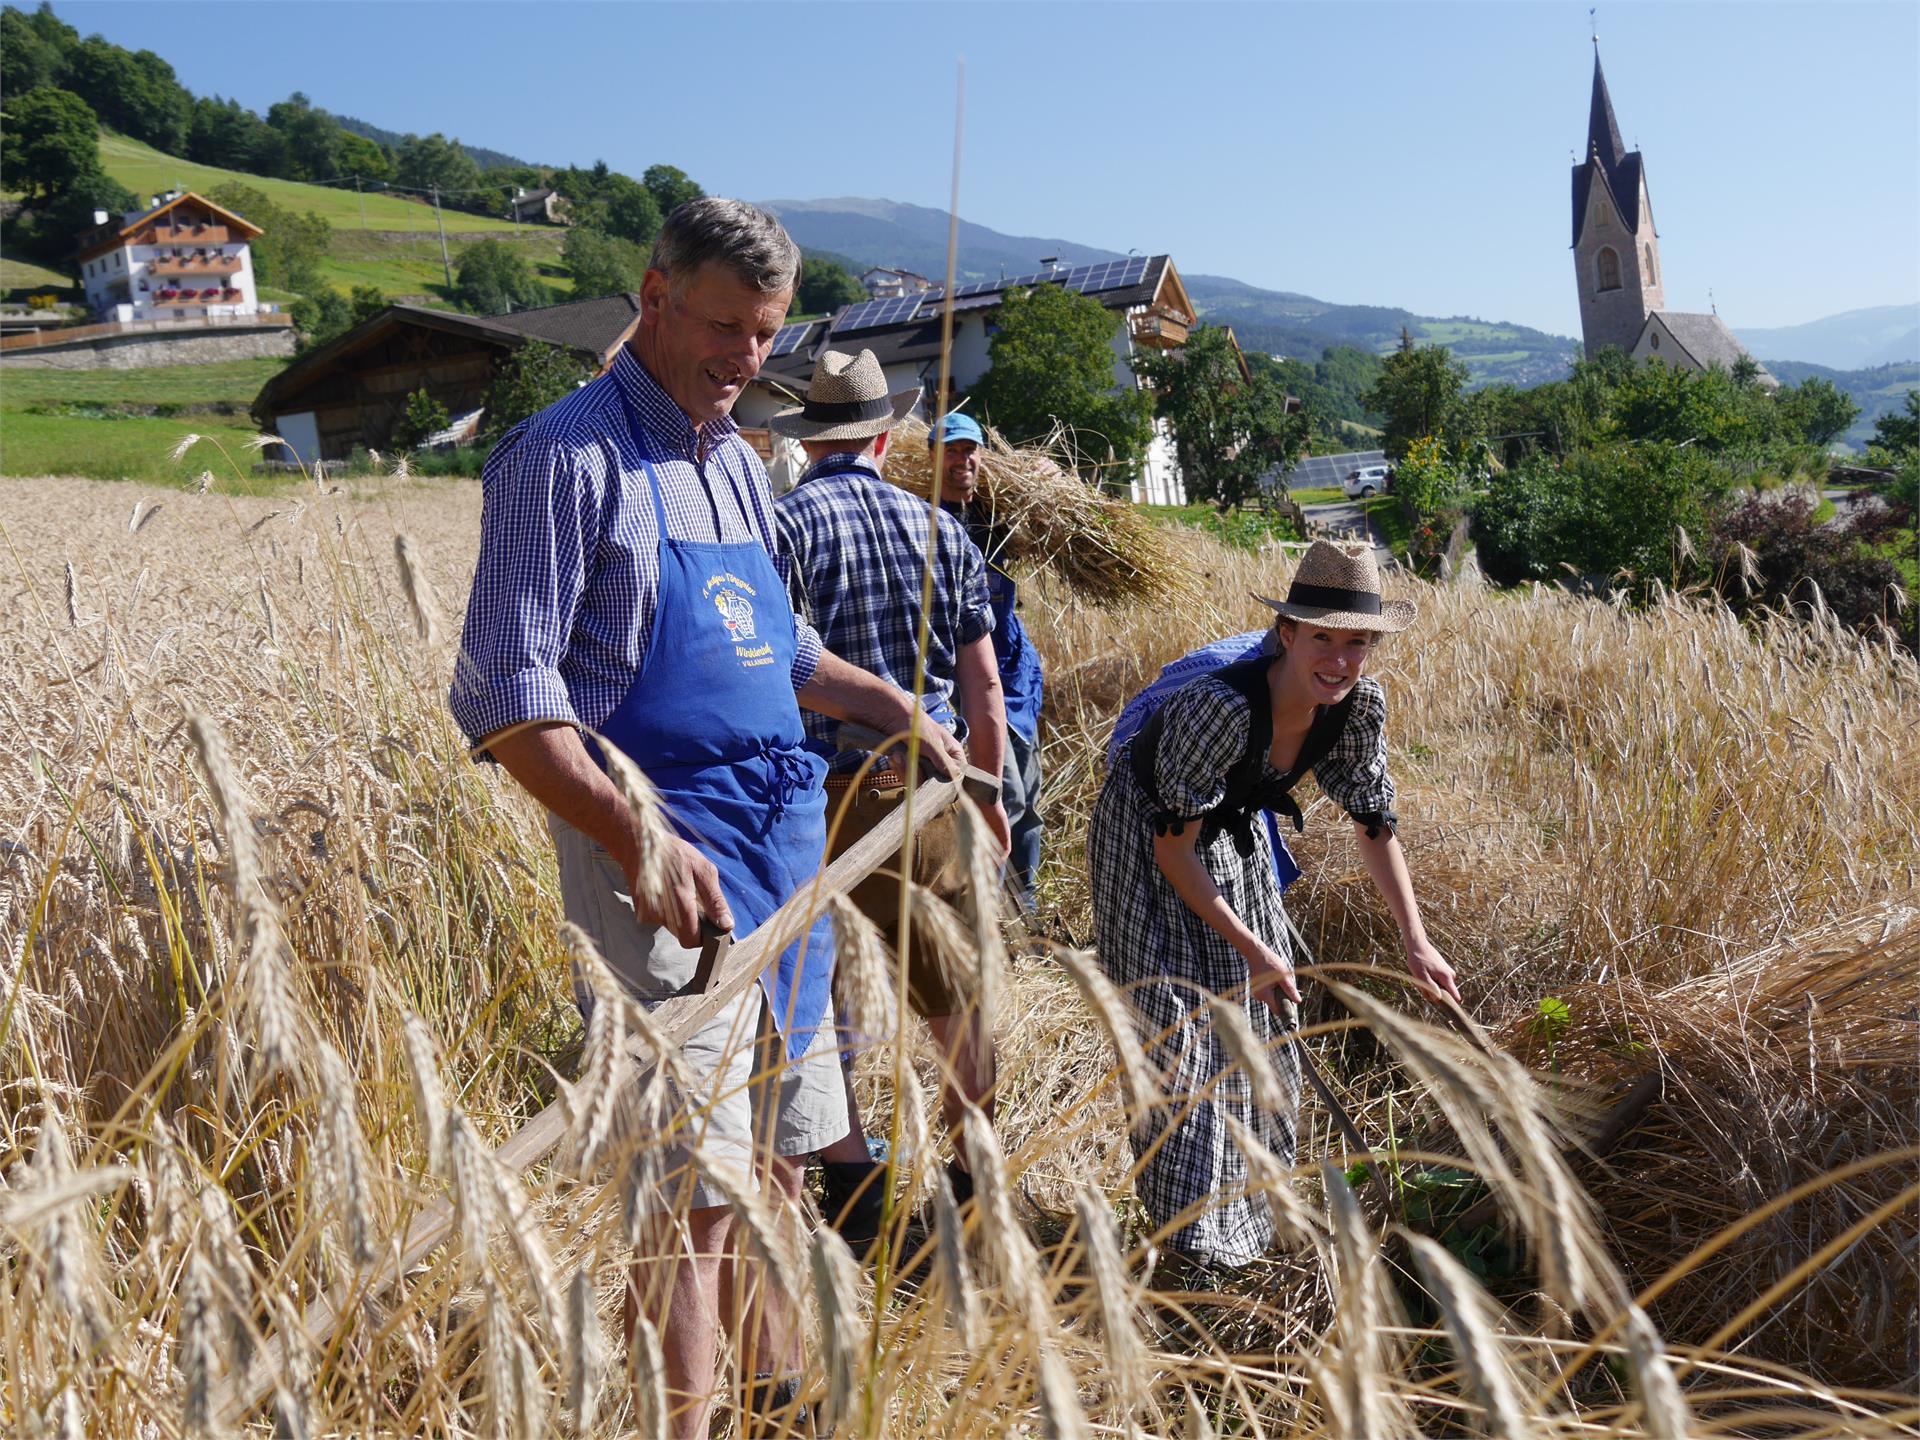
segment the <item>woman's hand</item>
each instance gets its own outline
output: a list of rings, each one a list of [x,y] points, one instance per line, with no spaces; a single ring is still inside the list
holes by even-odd
[[[1256,940],[1243,952],[1248,964],[1251,993],[1279,1013],[1278,995],[1297,1005],[1300,1000],[1292,966],[1274,951]]]
[[[1418,943],[1409,946],[1407,954],[1408,969],[1416,984],[1424,990],[1441,992],[1460,1004],[1461,998],[1453,967],[1444,959],[1433,945],[1423,937]]]

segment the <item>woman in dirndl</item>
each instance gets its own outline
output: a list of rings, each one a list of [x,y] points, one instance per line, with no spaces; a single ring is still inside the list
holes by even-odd
[[[1134,1129],[1139,1195],[1159,1231],[1201,1202],[1208,1202],[1163,1238],[1186,1261],[1208,1268],[1244,1266],[1270,1249],[1275,1229],[1265,1197],[1245,1193],[1247,1167],[1222,1117],[1234,1118],[1284,1163],[1293,1163],[1300,1065],[1295,1046],[1273,1044],[1296,1027],[1298,997],[1271,838],[1261,810],[1302,820],[1291,790],[1310,768],[1322,792],[1350,816],[1365,867],[1398,925],[1409,970],[1417,983],[1459,999],[1453,971],[1425,934],[1396,830],[1395,789],[1387,771],[1384,692],[1364,671],[1380,636],[1406,629],[1416,614],[1411,602],[1382,599],[1373,548],[1318,541],[1304,555],[1285,601],[1262,600],[1278,613],[1263,655],[1199,677],[1174,692],[1117,757],[1093,814],[1088,843],[1096,942],[1102,966],[1130,1002],[1140,1038],[1169,1101]],[[1255,1106],[1247,1078],[1230,1060],[1209,1021],[1209,994],[1240,1003],[1288,1098],[1286,1114]]]

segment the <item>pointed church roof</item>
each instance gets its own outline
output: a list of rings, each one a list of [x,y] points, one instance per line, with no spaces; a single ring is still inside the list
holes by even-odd
[[[1596,46],[1590,109],[1587,153],[1573,169],[1573,198],[1572,221],[1573,243],[1577,244],[1588,201],[1592,179],[1597,167],[1616,209],[1630,233],[1638,230],[1642,169],[1641,153],[1625,151]]]

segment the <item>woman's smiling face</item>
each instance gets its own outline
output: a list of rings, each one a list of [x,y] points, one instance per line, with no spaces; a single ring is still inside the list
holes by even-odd
[[[1317,705],[1335,704],[1346,697],[1362,674],[1378,636],[1372,631],[1331,629],[1303,621],[1281,623],[1281,640],[1286,652],[1282,678],[1290,690]]]

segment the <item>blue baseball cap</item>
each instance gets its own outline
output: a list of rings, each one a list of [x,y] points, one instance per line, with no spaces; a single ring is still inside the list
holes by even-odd
[[[934,429],[929,432],[929,449],[941,442],[950,443],[965,441],[980,445],[984,444],[984,435],[978,422],[972,416],[959,412],[948,412]]]

